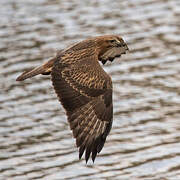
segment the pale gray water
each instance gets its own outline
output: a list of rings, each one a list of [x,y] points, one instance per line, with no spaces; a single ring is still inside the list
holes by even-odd
[[[180,180],[180,0],[121,0],[117,1],[105,0],[101,1],[77,0],[37,0],[0,0],[0,116],[0,179],[4,180],[43,179],[51,180],[58,179],[104,179],[127,180],[131,179],[164,180]],[[114,121],[112,130],[101,153],[96,160],[94,165],[91,161],[86,165],[84,160],[78,161],[78,152],[63,110],[57,99],[48,76],[39,76],[21,83],[15,81],[16,77],[26,69],[39,65],[55,54],[56,50],[88,37],[103,34],[121,34],[129,46],[131,52],[120,59],[116,59],[113,63],[105,66],[105,70],[112,76],[114,87]]]

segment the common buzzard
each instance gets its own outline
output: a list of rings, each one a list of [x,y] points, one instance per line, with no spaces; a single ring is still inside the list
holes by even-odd
[[[58,52],[56,56],[41,66],[25,72],[17,78],[17,81],[21,81],[39,74],[48,75],[50,74],[52,78],[52,82],[57,95],[66,112],[71,130],[73,131],[73,135],[76,139],[76,144],[79,149],[79,158],[81,158],[85,150],[85,154],[86,164],[91,154],[91,156],[94,163],[96,156],[103,148],[106,138],[109,133],[112,126],[113,116],[112,93],[112,82],[110,77],[102,68],[98,61],[101,61],[103,65],[108,61],[113,61],[115,57],[119,57],[123,54],[125,54],[128,49],[127,45],[120,36],[114,35],[106,35],[87,39]]]

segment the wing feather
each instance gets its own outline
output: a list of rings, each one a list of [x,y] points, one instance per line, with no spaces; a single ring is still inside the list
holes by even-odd
[[[96,157],[97,153],[99,153],[103,147],[107,136],[109,134],[112,124],[113,113],[112,98],[112,84],[111,79],[105,72],[99,64],[95,56],[91,52],[91,56],[81,57],[81,60],[73,57],[73,52],[69,55],[64,54],[61,58],[57,58],[51,73],[53,85],[58,96],[60,101],[65,109],[68,117],[68,122],[70,123],[70,127],[73,132],[73,135],[76,139],[76,144],[79,149],[79,157],[80,159],[85,151],[85,158],[87,162],[91,154],[92,160],[94,161]]]

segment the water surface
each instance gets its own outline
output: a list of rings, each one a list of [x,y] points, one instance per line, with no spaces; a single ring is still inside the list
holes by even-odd
[[[37,1],[29,0],[0,0],[0,15],[1,19],[0,24],[0,151],[0,179],[11,179],[15,180],[30,179],[108,179],[127,180],[132,179],[163,180],[180,179],[180,20],[180,0],[140,0],[116,1],[106,0],[102,1],[52,0],[41,0]],[[78,161],[78,152],[64,112],[55,95],[49,76],[39,76],[21,83],[15,81],[16,77],[25,70],[39,65],[55,54],[56,50],[64,48],[73,43],[92,36],[104,34],[121,34],[129,46],[131,52],[105,66],[105,70],[111,75],[114,87],[114,118],[113,127],[104,147],[94,164],[90,161],[87,166],[84,159]]]

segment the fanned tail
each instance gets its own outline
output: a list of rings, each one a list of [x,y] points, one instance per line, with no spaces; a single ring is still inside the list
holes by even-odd
[[[49,75],[51,73],[54,62],[56,58],[53,58],[51,59],[47,62],[40,66],[30,70],[26,71],[19,76],[17,77],[16,81],[22,81],[29,78],[33,77],[40,74],[47,75]]]

